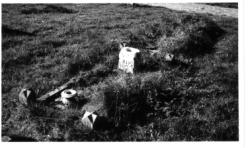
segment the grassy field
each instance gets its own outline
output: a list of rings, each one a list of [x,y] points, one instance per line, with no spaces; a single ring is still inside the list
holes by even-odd
[[[34,138],[39,141],[207,141],[235,141],[239,140],[238,105],[238,20],[233,18],[173,11],[165,8],[123,4],[82,4],[46,5],[2,4],[2,135],[16,135]],[[72,108],[62,111],[43,104],[35,104],[29,108],[22,106],[18,100],[18,94],[23,87],[33,88],[39,97],[40,96],[68,81],[71,77],[82,75],[82,79],[72,88],[82,91],[79,100],[93,100],[94,103],[104,101],[102,110],[104,110],[109,118],[109,128],[94,130],[88,133],[80,122],[79,118],[82,114],[81,108]],[[142,52],[142,60],[138,66],[139,71],[132,76],[116,72],[118,62],[119,42],[126,42],[128,46],[139,48]],[[177,59],[172,62],[164,62],[164,56],[167,52],[173,53]],[[155,49],[161,51],[157,57],[150,57],[147,51]]]

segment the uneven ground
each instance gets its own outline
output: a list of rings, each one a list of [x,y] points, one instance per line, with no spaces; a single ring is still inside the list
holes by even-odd
[[[163,141],[222,140],[235,141],[239,139],[238,124],[238,19],[227,17],[173,11],[165,8],[120,4],[43,5],[4,5],[2,7],[2,135],[15,135],[28,137],[40,141]],[[83,75],[81,81],[72,88],[81,90],[79,99],[83,105],[85,100],[106,108],[102,109],[108,114],[111,127],[86,133],[78,118],[83,115],[80,108],[71,108],[67,110],[61,111],[47,105],[35,104],[28,109],[22,106],[18,100],[18,94],[23,87],[31,87],[40,96],[69,80],[73,76]],[[144,53],[152,49],[158,49],[164,52],[174,52],[179,59],[175,62],[171,63],[164,62],[162,55],[154,60],[145,56],[139,72],[132,76],[116,72],[118,57],[118,43],[124,41],[130,46],[140,48]]]

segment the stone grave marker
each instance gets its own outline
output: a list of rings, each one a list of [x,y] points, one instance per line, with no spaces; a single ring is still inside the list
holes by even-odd
[[[119,54],[119,55],[118,69],[120,69],[127,73],[131,73],[133,74],[134,70],[135,66],[134,68],[135,63],[134,60],[138,52],[139,54],[140,50],[135,48],[130,47],[126,47],[120,46],[121,50]]]

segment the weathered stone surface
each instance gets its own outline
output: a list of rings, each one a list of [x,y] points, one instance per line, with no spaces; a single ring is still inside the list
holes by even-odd
[[[83,124],[87,129],[92,130],[93,130],[94,126],[94,123],[97,117],[97,115],[92,112],[85,111],[85,112],[81,120]]]
[[[44,95],[37,99],[39,101],[44,101],[48,99],[48,98],[53,96],[59,93],[65,89],[68,88],[68,84],[65,84],[52,91]]]
[[[122,47],[121,45],[121,50],[119,54],[119,55],[118,69],[120,69],[127,73],[132,73],[134,72],[135,60],[134,60],[136,56],[136,54],[140,52],[140,50],[135,48],[129,47]]]

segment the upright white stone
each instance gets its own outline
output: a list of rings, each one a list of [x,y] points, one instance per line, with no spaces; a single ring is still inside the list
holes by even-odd
[[[122,70],[127,73],[133,73],[135,62],[134,64],[134,59],[136,56],[136,54],[140,52],[140,50],[135,48],[130,47],[126,47],[120,46],[121,50],[119,54],[119,57],[118,68]]]

